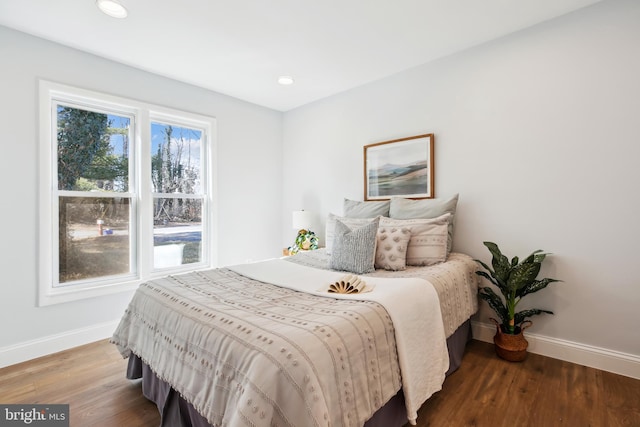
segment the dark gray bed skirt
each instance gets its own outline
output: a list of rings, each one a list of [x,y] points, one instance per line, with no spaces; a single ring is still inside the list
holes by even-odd
[[[156,404],[161,415],[161,427],[211,427],[204,417],[200,415],[190,403],[186,401],[167,383],[158,378],[154,372],[134,354],[128,360],[127,379],[137,379],[142,378],[142,388],[144,396]],[[408,423],[402,390],[397,393],[365,423],[365,427],[399,427]],[[466,320],[447,340],[450,364],[448,375],[457,370],[461,363],[466,345],[471,338],[470,320]]]

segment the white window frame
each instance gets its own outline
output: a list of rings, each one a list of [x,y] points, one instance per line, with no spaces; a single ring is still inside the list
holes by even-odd
[[[184,271],[209,268],[217,266],[217,233],[215,228],[217,223],[216,184],[216,123],[215,118],[158,106],[138,101],[73,87],[40,79],[39,84],[40,147],[39,154],[39,182],[38,307],[133,290],[141,283],[152,278]],[[132,264],[132,273],[128,274],[61,284],[56,285],[58,281],[57,231],[58,197],[62,192],[58,190],[56,173],[57,133],[54,108],[58,102],[65,105],[132,116],[133,137],[132,142],[134,152],[131,154],[129,188],[122,196],[132,196],[130,206],[132,210],[130,225]],[[202,153],[204,170],[201,178],[203,185],[202,245],[201,262],[161,269],[153,269],[153,194],[151,182],[151,121],[162,121],[203,130],[203,142]]]

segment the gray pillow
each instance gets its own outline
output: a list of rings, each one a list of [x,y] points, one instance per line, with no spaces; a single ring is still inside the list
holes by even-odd
[[[451,214],[448,227],[447,255],[451,252],[454,233],[454,219],[459,195],[457,194],[448,199],[428,199],[414,200],[402,198],[392,198],[390,205],[390,217],[394,219],[429,219],[436,218],[447,213]]]
[[[328,254],[332,253],[334,237],[334,232],[336,220],[339,220],[345,225],[352,229],[372,222],[376,218],[354,218],[340,217],[334,214],[329,213],[327,217],[326,225],[325,230],[325,241],[326,253]]]
[[[364,274],[375,270],[376,239],[379,219],[377,217],[374,221],[358,228],[351,229],[339,220],[336,219],[334,241],[329,264],[331,269],[351,272],[357,274]]]
[[[343,204],[343,216],[350,218],[374,218],[378,216],[383,216],[388,217],[390,208],[390,200],[382,201],[356,201],[345,198]]]

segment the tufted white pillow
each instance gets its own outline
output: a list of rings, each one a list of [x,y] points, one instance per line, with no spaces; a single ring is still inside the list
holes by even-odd
[[[379,226],[377,234],[377,242],[375,262],[375,268],[380,268],[393,271],[404,270],[406,267],[406,257],[408,245],[411,236],[411,232],[409,228],[395,226]]]

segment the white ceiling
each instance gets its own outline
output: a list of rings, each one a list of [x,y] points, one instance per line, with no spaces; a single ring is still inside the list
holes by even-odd
[[[530,26],[594,3],[601,0],[321,0],[121,0],[130,13],[124,21],[108,17],[98,10],[94,0],[0,0],[0,24],[145,70],[281,111],[285,111],[384,77]],[[279,75],[292,75],[295,85],[281,87],[276,81]]]

